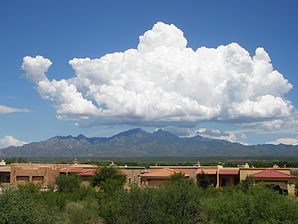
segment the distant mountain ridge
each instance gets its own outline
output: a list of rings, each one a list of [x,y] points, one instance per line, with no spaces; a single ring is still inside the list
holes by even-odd
[[[89,138],[81,134],[76,137],[70,136],[56,136],[43,141],[30,143],[22,146],[11,146],[0,150],[0,157],[175,157],[191,157],[195,156],[200,157],[298,157],[298,146],[282,145],[267,145],[269,144],[245,146],[239,143],[233,143],[228,141],[206,138],[201,136],[185,137],[179,137],[169,132],[160,129],[152,134],[139,128],[135,128],[115,135],[111,137],[93,137]]]

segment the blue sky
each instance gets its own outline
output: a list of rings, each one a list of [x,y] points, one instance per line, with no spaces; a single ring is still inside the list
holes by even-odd
[[[182,135],[201,134],[205,136],[243,142],[252,144],[270,142],[285,138],[281,141],[296,144],[298,119],[296,113],[298,105],[297,95],[298,89],[297,63],[298,59],[298,31],[296,27],[298,19],[298,5],[297,1],[214,1],[65,1],[30,1],[1,1],[0,6],[0,26],[1,30],[0,41],[0,105],[7,107],[0,109],[0,145],[5,136],[10,136],[21,141],[29,142],[43,140],[56,135],[77,135],[81,133],[90,136],[109,136],[129,128],[142,127],[150,132],[158,128],[164,128]],[[58,108],[62,104],[58,96],[53,96],[53,101],[44,99],[49,92],[37,91],[38,85],[29,81],[30,77],[22,68],[23,57],[40,55],[51,60],[52,64],[46,74],[48,80],[68,80],[75,76],[74,69],[67,63],[74,58],[99,58],[109,53],[122,52],[128,49],[136,49],[139,43],[139,37],[160,21],[165,24],[161,29],[168,29],[168,24],[174,24],[176,28],[182,31],[187,42],[187,47],[195,50],[200,47],[215,48],[221,45],[225,46],[235,42],[254,57],[256,48],[263,47],[270,57],[273,69],[278,71],[294,87],[280,94],[287,84],[275,88],[276,83],[271,85],[272,89],[271,95],[283,98],[282,104],[290,100],[291,110],[280,113],[265,111],[263,116],[256,115],[252,112],[228,115],[220,112],[216,115],[202,116],[193,120],[185,120],[184,117],[199,113],[191,108],[184,108],[184,104],[178,105],[185,111],[190,111],[176,117],[177,122],[168,121],[168,110],[156,109],[157,116],[137,111],[142,108],[134,108],[137,112],[129,117],[126,112],[117,113],[114,108],[106,112],[113,113],[112,118],[104,113],[99,116],[88,115],[89,125],[84,125],[85,120],[76,116],[74,121],[69,119],[69,112],[59,113]],[[178,81],[175,88],[169,92],[182,94]],[[195,95],[184,92],[192,100],[197,99]],[[68,119],[56,119],[57,114],[62,116],[66,115]],[[276,100],[264,105],[275,107]],[[160,74],[159,78],[168,75],[171,81],[172,74]],[[106,97],[102,107],[109,107]],[[150,48],[154,43],[145,42]],[[233,51],[241,51],[234,46]],[[153,80],[156,86],[159,80]],[[197,89],[203,88],[198,84]],[[233,99],[227,102],[234,103]],[[180,61],[185,61],[181,56]],[[212,61],[211,55],[208,61]],[[179,33],[174,30],[175,35]],[[148,71],[142,67],[143,71]]]

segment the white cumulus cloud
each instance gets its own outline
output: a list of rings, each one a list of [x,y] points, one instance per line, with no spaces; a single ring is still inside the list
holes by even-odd
[[[281,134],[294,134],[298,133],[298,112],[296,111],[289,116],[277,119],[276,119],[261,121],[247,123],[237,124],[237,126],[241,126],[239,127],[245,128],[246,132],[252,132],[260,134],[266,134],[270,133]]]
[[[280,138],[274,141],[268,142],[265,143],[267,144],[272,144],[276,145],[280,144],[291,145],[298,145],[298,137],[294,138]]]
[[[105,55],[97,59],[83,58],[74,58],[68,62],[74,70],[74,77],[70,79],[50,80],[44,75],[53,62],[41,56],[32,57],[28,56],[24,57],[22,68],[26,73],[27,79],[34,83],[40,95],[45,99],[53,101],[59,118],[64,119],[90,119],[91,124],[129,124],[140,123],[144,125],[154,125],[159,124],[177,126],[194,125],[198,122],[207,120],[218,121],[234,121],[247,120],[251,121],[284,117],[290,115],[293,109],[292,103],[283,97],[293,87],[278,71],[274,70],[267,52],[262,48],[257,48],[253,56],[236,43],[214,48],[201,47],[195,50],[187,47],[187,41],[182,31],[175,26],[157,22],[152,29],[140,36],[137,48]],[[82,125],[79,120],[78,125]]]
[[[193,134],[194,135],[200,135],[200,136],[213,139],[224,140],[232,142],[236,142],[246,145],[248,144],[243,142],[239,139],[246,139],[246,135],[243,133],[236,131],[225,131],[216,129],[206,128],[200,128],[196,130],[195,130]]]
[[[27,109],[22,109],[9,107],[4,105],[0,105],[0,114],[4,114],[18,112],[33,112]]]
[[[28,143],[17,139],[16,139],[12,136],[5,136],[2,138],[0,138],[0,149],[3,148],[10,146],[21,146],[25,144],[26,144]]]

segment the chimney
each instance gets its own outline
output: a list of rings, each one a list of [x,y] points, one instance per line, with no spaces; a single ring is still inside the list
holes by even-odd
[[[281,168],[276,164],[274,164],[273,167],[273,169],[276,169]]]
[[[5,166],[6,164],[7,163],[3,160],[2,161],[1,159],[0,166]]]

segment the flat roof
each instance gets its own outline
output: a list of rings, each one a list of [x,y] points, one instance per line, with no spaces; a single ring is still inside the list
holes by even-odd
[[[173,169],[177,168],[182,169],[217,169],[217,166],[151,166],[148,168],[152,169],[156,169],[167,168]]]
[[[7,165],[5,166],[0,166],[0,172],[11,172],[11,168],[8,164],[8,167]]]

